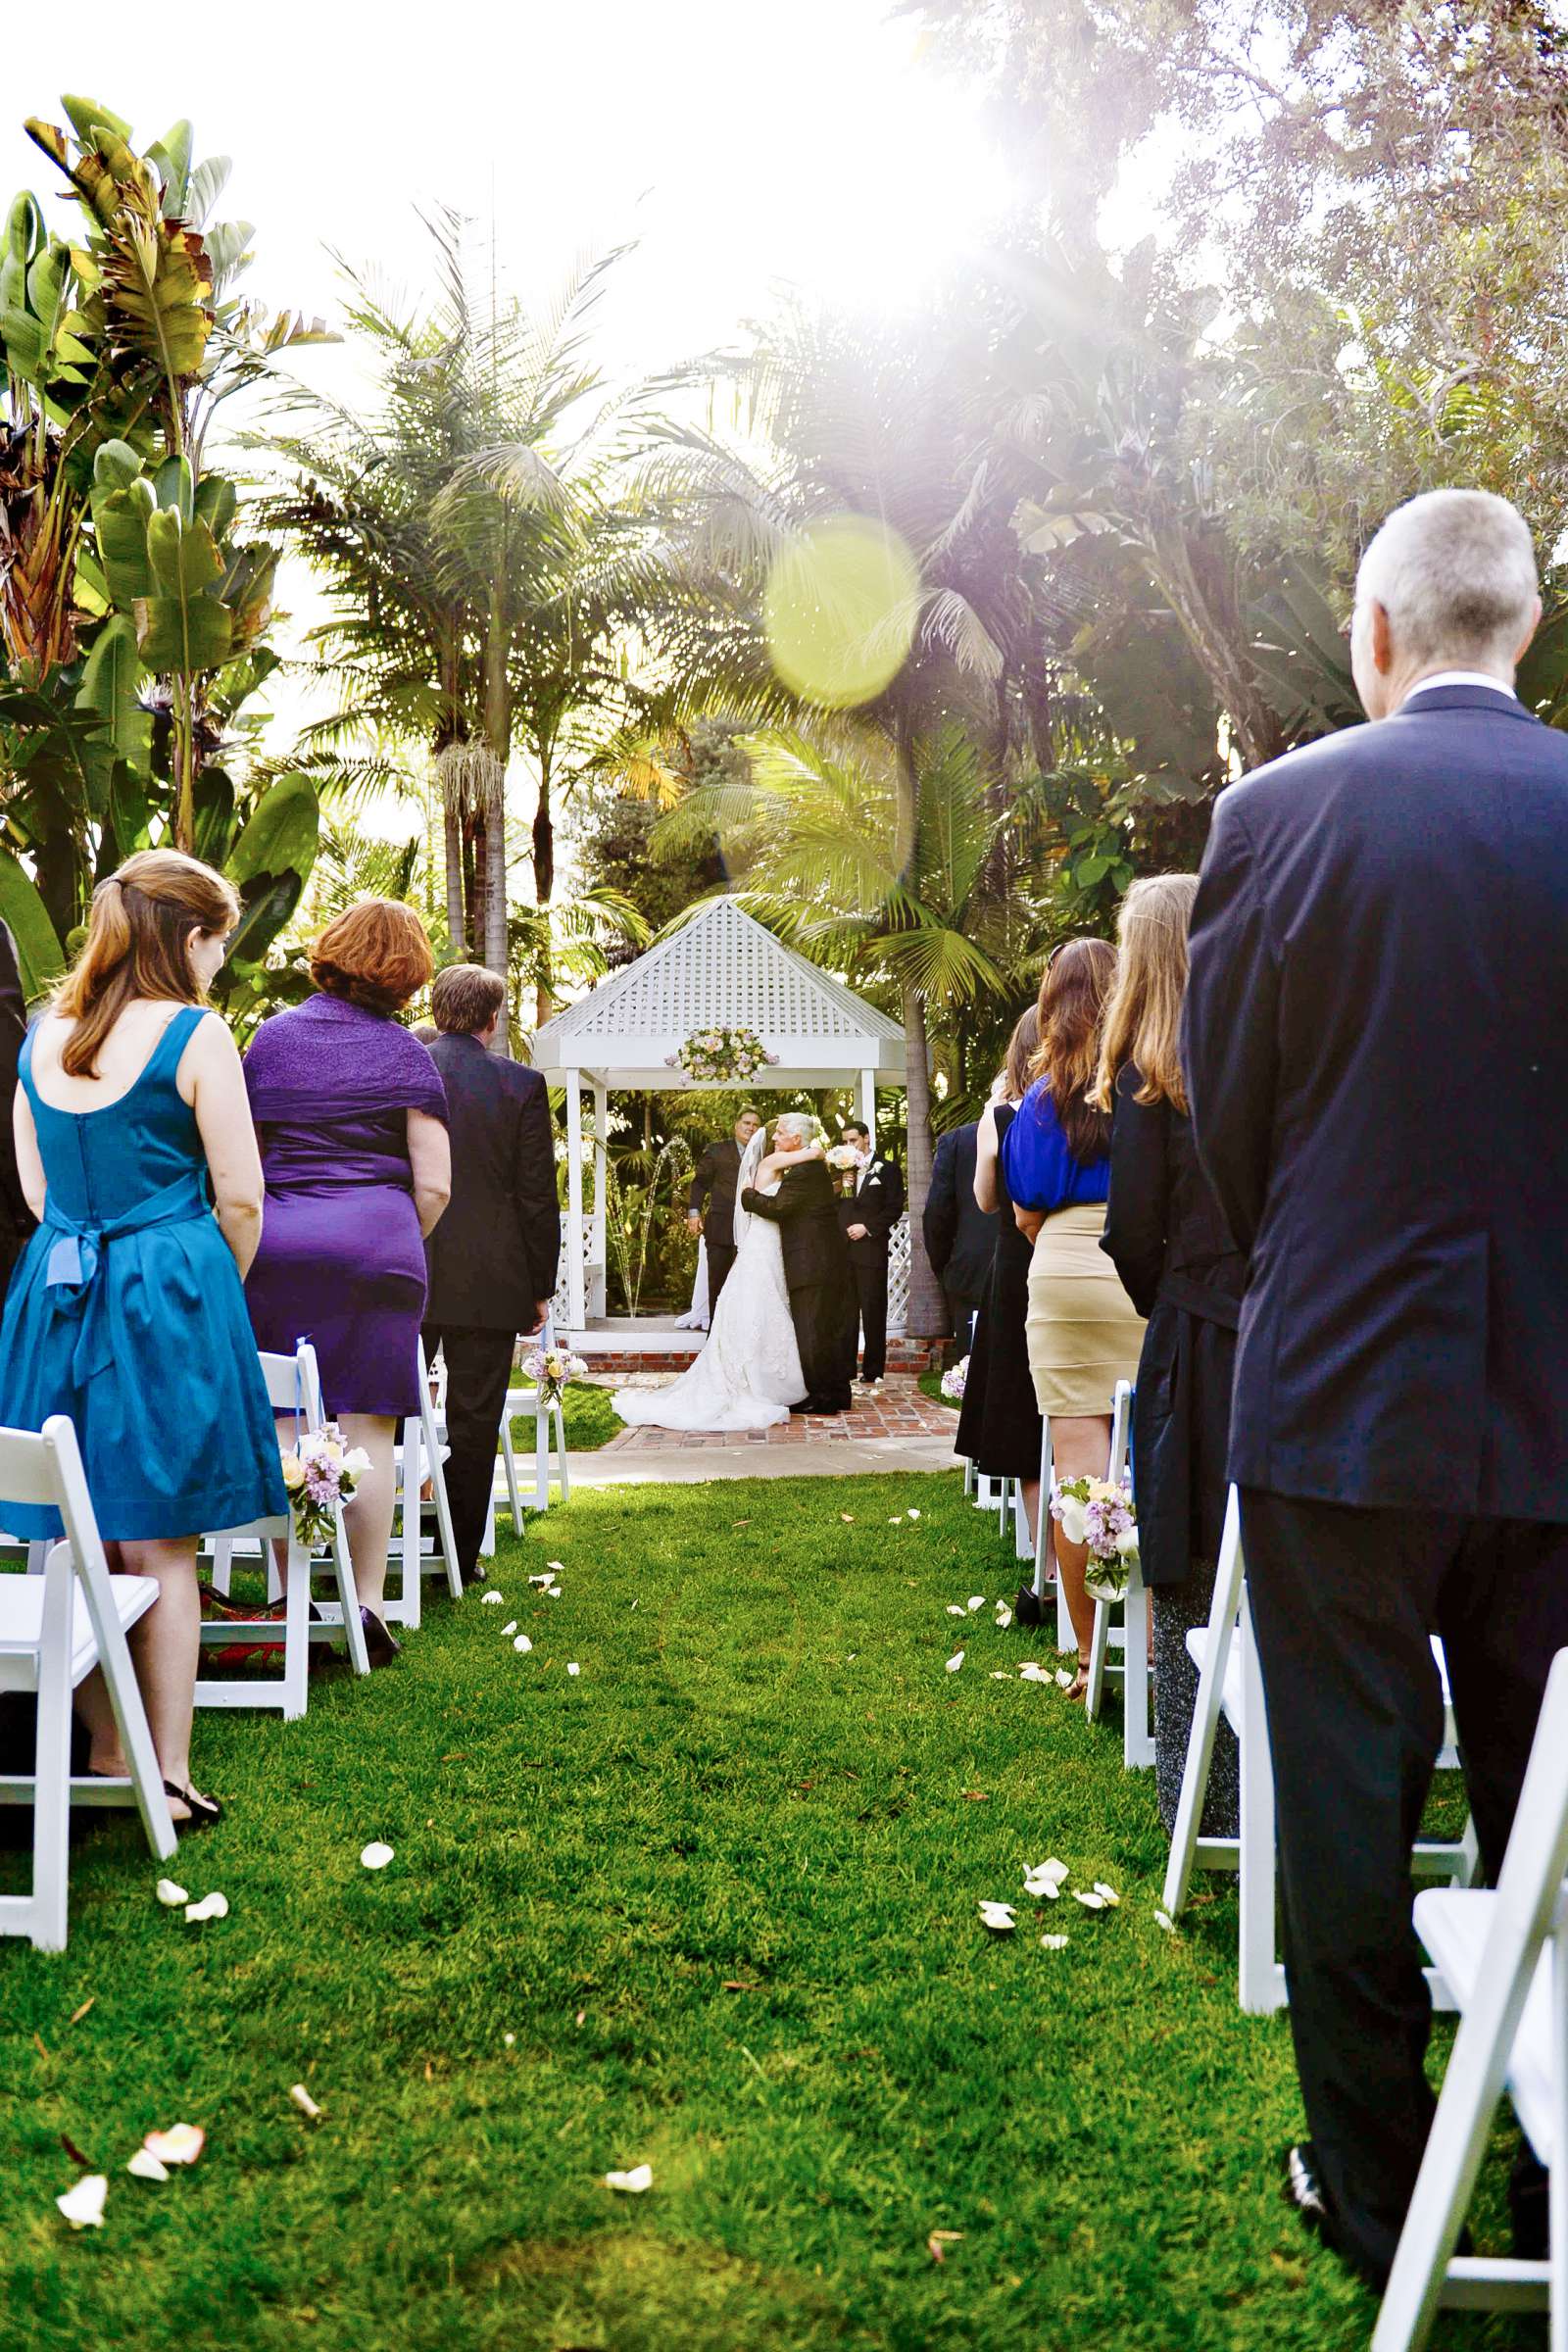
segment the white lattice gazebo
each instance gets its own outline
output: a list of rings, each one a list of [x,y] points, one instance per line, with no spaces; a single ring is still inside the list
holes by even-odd
[[[586,1338],[590,1320],[603,1324],[606,1312],[607,1120],[612,1090],[697,1092],[858,1088],[860,1114],[874,1133],[876,1088],[906,1084],[904,1034],[899,1024],[794,952],[730,901],[717,900],[701,908],[682,928],[542,1026],[534,1042],[534,1064],[550,1083],[565,1086],[568,1177],[564,1301],[572,1343]],[[742,1089],[697,1086],[668,1061],[693,1031],[710,1026],[750,1027],[777,1058],[755,1073]],[[593,1205],[584,1210],[582,1091],[593,1089]]]

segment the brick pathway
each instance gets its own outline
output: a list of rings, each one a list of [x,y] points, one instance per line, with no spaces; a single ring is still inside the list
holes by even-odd
[[[878,1398],[857,1401],[850,1412],[832,1416],[797,1416],[763,1431],[717,1433],[677,1432],[645,1426],[622,1431],[602,1449],[605,1454],[657,1450],[735,1450],[753,1447],[788,1447],[870,1439],[943,1437],[951,1444],[957,1418],[952,1407],[921,1395],[914,1377],[891,1372]]]

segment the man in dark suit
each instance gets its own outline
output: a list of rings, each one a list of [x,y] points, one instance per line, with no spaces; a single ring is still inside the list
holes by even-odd
[[[689,1196],[688,1229],[704,1239],[707,1255],[710,1321],[735,1259],[734,1218],[740,1163],[747,1146],[762,1122],[758,1111],[749,1106],[739,1114],[731,1138],[709,1143],[696,1166]]]
[[[511,1377],[516,1335],[539,1333],[549,1313],[557,1280],[560,1229],[553,1132],[545,1082],[535,1071],[489,1052],[505,1007],[505,982],[479,965],[456,965],[436,974],[431,1004],[439,1035],[430,1050],[446,1087],[451,1144],[452,1189],[448,1207],[426,1243],[429,1289],[423,1336],[427,1358],[442,1350],[447,1368],[448,1496],[459,1562],[466,1577],[474,1577],[493,1486],[498,1431]]]
[[[1551,1656],[1568,1639],[1568,1267],[1560,1234],[1568,1162],[1568,743],[1514,699],[1513,672],[1541,612],[1528,529],[1514,509],[1482,493],[1444,491],[1416,499],[1386,521],[1362,559],[1351,638],[1356,685],[1372,721],[1286,756],[1219,798],[1193,922],[1184,1046],[1199,1152],[1250,1271],[1240,1327],[1231,1446],[1273,1751],[1291,2018],[1310,2137],[1286,2155],[1286,2192],[1311,2225],[1374,2282],[1387,2278],[1433,2109],[1423,2068],[1430,2006],[1411,1924],[1410,1855],[1444,1725],[1430,1632],[1443,1636],[1473,1814],[1488,1874],[1499,1869]],[[1514,2225],[1522,2252],[1544,2227],[1539,2167],[1515,2173]]]
[[[973,1320],[989,1280],[996,1244],[997,1215],[979,1208],[974,1193],[978,1124],[969,1122],[946,1131],[938,1141],[923,1217],[923,1234],[928,1260],[945,1293],[955,1336],[948,1354],[956,1360],[969,1351]]]
[[[746,1189],[742,1196],[742,1207],[780,1226],[783,1262],[807,1393],[793,1411],[831,1415],[851,1408],[856,1338],[855,1292],[833,1186],[826,1164],[819,1158],[783,1168],[776,1196]],[[795,1150],[810,1141],[814,1123],[801,1115],[787,1114],[776,1123],[776,1146]]]
[[[21,1050],[25,1034],[25,1006],[15,944],[8,927],[0,922],[0,1302],[3,1298],[17,1260],[36,1226],[24,1195],[18,1171],[12,1116]]]
[[[839,1199],[839,1221],[845,1236],[858,1298],[858,1316],[864,1339],[860,1380],[867,1388],[879,1387],[885,1375],[890,1241],[906,1202],[902,1175],[894,1162],[875,1154],[870,1131],[860,1122],[850,1121],[842,1128],[843,1141],[861,1154],[862,1164],[852,1190],[846,1190]]]

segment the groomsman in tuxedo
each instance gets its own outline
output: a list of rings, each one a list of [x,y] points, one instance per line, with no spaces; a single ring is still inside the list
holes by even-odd
[[[438,1034],[429,1050],[446,1087],[452,1160],[452,1190],[448,1208],[426,1242],[428,1291],[423,1337],[427,1359],[442,1351],[447,1369],[448,1496],[459,1562],[466,1578],[474,1577],[493,1487],[499,1427],[510,1383],[517,1334],[537,1335],[550,1312],[558,1273],[560,1228],[553,1131],[546,1085],[539,1073],[490,1051],[505,1009],[505,982],[479,965],[455,965],[436,974],[431,1004]]]
[[[921,1223],[929,1264],[942,1285],[954,1330],[954,1339],[945,1355],[955,1361],[969,1352],[973,1320],[985,1292],[994,1259],[998,1219],[995,1211],[981,1210],[974,1195],[978,1126],[971,1121],[946,1131],[937,1142],[930,1186]]]
[[[905,1206],[904,1183],[896,1163],[875,1154],[870,1132],[862,1122],[851,1121],[842,1128],[843,1141],[863,1155],[854,1192],[839,1199],[839,1220],[847,1245],[858,1298],[859,1321],[864,1333],[859,1381],[870,1389],[880,1385],[885,1375],[890,1238]]]
[[[762,1122],[758,1111],[748,1105],[736,1120],[731,1138],[710,1142],[696,1165],[689,1198],[688,1230],[704,1239],[707,1254],[710,1321],[716,1308],[718,1298],[736,1257],[734,1223],[739,1169],[744,1151]]]
[[[1273,1753],[1291,2021],[1309,2135],[1286,2154],[1285,2191],[1303,2219],[1374,2283],[1387,2279],[1434,2108],[1423,2066],[1431,2010],[1411,1922],[1410,1857],[1445,1723],[1429,1634],[1442,1635],[1473,1815],[1489,1877],[1500,1868],[1549,1664],[1568,1638],[1568,1262],[1561,1233],[1568,1170],[1568,740],[1516,700],[1513,674],[1541,613],[1529,529],[1513,507],[1485,493],[1440,490],[1389,517],[1362,558],[1350,637],[1356,686],[1371,721],[1287,755],[1219,797],[1193,920],[1184,1050],[1199,1152],[1250,1272],[1240,1326],[1231,1448]],[[1526,2154],[1511,2188],[1517,2251],[1544,2250],[1544,2176]]]

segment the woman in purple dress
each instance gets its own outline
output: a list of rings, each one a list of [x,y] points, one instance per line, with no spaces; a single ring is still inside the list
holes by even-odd
[[[372,1663],[384,1663],[398,1650],[380,1616],[394,1511],[395,1448],[399,1421],[418,1408],[417,1343],[427,1288],[423,1243],[450,1197],[450,1159],[443,1082],[429,1053],[395,1017],[429,979],[434,961],[424,930],[413,909],[398,902],[368,898],[333,920],[314,946],[311,973],[321,994],[261,1024],[244,1062],[251,1108],[260,1137],[268,1199],[264,1235],[245,1287],[257,1343],[265,1350],[289,1353],[305,1339],[317,1349],[326,1409],[371,1459],[346,1514],[356,1582]]]

